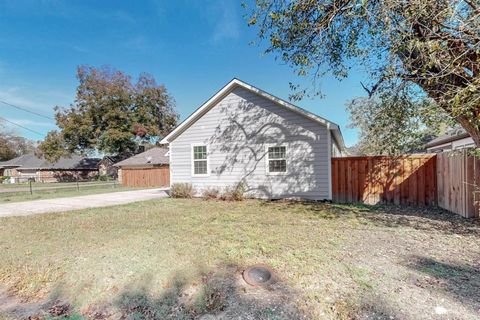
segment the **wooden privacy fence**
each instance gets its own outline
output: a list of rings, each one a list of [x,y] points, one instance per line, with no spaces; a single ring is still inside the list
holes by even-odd
[[[466,217],[478,217],[480,208],[480,159],[468,155],[467,150],[438,154],[437,159],[438,202],[438,206]]]
[[[162,167],[142,168],[121,168],[121,174],[122,184],[126,186],[135,187],[168,187],[170,183],[170,174],[168,166],[160,166]]]
[[[380,156],[332,158],[332,193],[333,201],[341,203],[363,203],[367,204],[390,203],[402,205],[433,206],[437,204],[436,167],[436,160],[435,155],[411,155],[407,156],[391,157]]]

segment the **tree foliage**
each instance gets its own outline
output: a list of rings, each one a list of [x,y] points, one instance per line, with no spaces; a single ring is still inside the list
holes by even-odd
[[[347,76],[353,65],[363,66],[369,74],[370,82],[367,89],[370,96],[380,91],[394,94],[400,83],[417,88],[418,96],[427,95],[437,103],[431,106],[442,109],[465,128],[475,141],[476,145],[480,145],[480,2],[463,0],[321,0],[257,0],[255,9],[250,16],[249,25],[258,25],[260,37],[269,40],[268,52],[277,53],[286,62],[295,68],[300,75],[310,75],[315,78],[330,73],[341,79]],[[303,89],[296,92],[293,98],[300,98],[307,92]]]
[[[6,161],[20,156],[35,151],[35,143],[30,140],[20,136],[2,127],[0,122],[0,161]]]
[[[135,84],[130,77],[122,72],[108,67],[96,68],[88,66],[80,66],[77,71],[77,77],[79,81],[75,101],[67,108],[55,107],[57,125],[61,130],[49,133],[40,148],[46,158],[50,160],[54,160],[65,154],[74,153],[87,153],[95,150],[108,154],[129,154],[135,151],[140,142],[154,142],[172,130],[178,120],[174,100],[163,85],[158,85],[153,77],[147,74],[141,74]]]
[[[394,96],[385,93],[375,95],[369,98],[363,97],[354,99],[347,104],[347,108],[350,113],[350,126],[360,130],[359,140],[354,149],[360,155],[397,155],[419,151],[424,148],[424,144],[444,131],[448,127],[449,118],[442,112],[425,116],[431,108],[432,101],[429,99],[415,100],[407,93],[403,91]]]

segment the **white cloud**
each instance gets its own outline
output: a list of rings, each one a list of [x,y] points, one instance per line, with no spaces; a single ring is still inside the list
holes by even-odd
[[[11,86],[7,87],[0,87],[0,100],[7,102],[7,103],[37,111],[49,116],[53,116],[53,107],[57,105],[68,105],[69,101],[73,101],[73,97],[63,92],[39,88],[30,88],[15,86]],[[2,104],[2,108],[6,105]]]
[[[236,2],[229,0],[221,0],[216,2],[214,6],[215,10],[212,10],[210,14],[211,17],[219,17],[214,26],[214,29],[211,40],[215,44],[223,40],[228,39],[237,39],[240,34],[240,27],[238,19],[238,15]]]
[[[0,88],[0,100],[2,100],[10,104],[16,105],[29,108],[35,109],[39,109],[39,107],[38,102],[35,101],[25,97],[19,92],[21,91],[20,87],[8,87],[4,88]]]

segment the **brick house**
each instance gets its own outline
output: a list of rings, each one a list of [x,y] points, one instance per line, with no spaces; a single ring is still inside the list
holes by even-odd
[[[98,176],[98,166],[100,159],[94,158],[88,158],[76,155],[69,157],[61,157],[58,161],[51,163],[44,159],[33,154],[26,154],[8,161],[0,162],[0,170],[3,170],[3,176],[10,176],[10,182],[15,183],[31,181],[40,182],[57,182],[83,180],[88,180]]]

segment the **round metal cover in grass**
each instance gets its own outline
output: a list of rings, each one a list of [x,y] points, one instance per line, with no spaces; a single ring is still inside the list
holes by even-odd
[[[274,280],[274,274],[272,269],[268,266],[261,264],[255,265],[248,268],[243,271],[243,277],[245,281],[249,284],[253,286],[263,286],[272,283]]]

